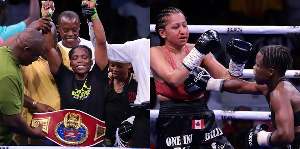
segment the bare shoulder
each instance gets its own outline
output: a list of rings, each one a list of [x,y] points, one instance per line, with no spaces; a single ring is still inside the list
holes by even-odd
[[[272,99],[282,101],[281,99],[286,99],[284,100],[291,99],[292,96],[298,93],[299,93],[297,89],[289,82],[285,81],[283,81],[279,83],[276,88],[272,91],[270,97],[271,95]]]
[[[150,48],[151,51],[155,51],[162,48],[160,47],[162,46],[154,46]]]
[[[295,95],[300,96],[300,94],[296,87],[291,83],[287,81],[283,81],[282,83],[278,84],[279,90],[280,88],[279,92],[283,94],[287,94],[292,96]]]
[[[155,46],[150,48],[150,53],[152,54],[156,54],[154,55],[159,54],[163,53],[162,47],[160,46]]]

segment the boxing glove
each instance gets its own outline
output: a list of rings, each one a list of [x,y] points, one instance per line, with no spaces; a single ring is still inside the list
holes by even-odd
[[[184,87],[186,92],[190,94],[197,94],[207,90],[221,91],[219,90],[222,88],[225,81],[225,79],[215,79],[211,78],[210,74],[204,69],[200,67],[195,67],[190,73],[190,74],[186,80],[184,82]]]
[[[215,53],[219,52],[221,48],[221,46],[219,34],[217,31],[213,30],[209,30],[205,32],[200,36],[195,44],[195,46],[190,52],[183,60],[182,62],[185,67],[190,71],[193,70],[204,57],[204,56],[210,52]]]
[[[270,141],[272,133],[273,132],[266,132],[267,129],[268,131],[269,126],[265,124],[259,124],[257,125],[249,131],[248,135],[246,139],[247,143],[247,149],[263,149],[265,145],[266,146],[272,146],[270,145]]]
[[[195,47],[200,53],[207,54],[210,52],[214,54],[220,51],[221,49],[221,42],[218,31],[213,30],[208,30],[202,34],[199,38],[195,44]]]
[[[122,147],[126,147],[126,145],[131,138],[132,134],[132,128],[135,117],[136,116],[132,116],[122,122],[120,126],[117,128],[115,137],[116,137],[115,145],[113,146]]]
[[[96,1],[98,0],[83,0],[81,5],[82,11],[83,16],[89,21],[87,22],[91,22],[92,18],[93,19],[99,18],[97,12],[96,8],[97,6],[97,5]]]
[[[232,38],[226,45],[225,51],[230,57],[229,70],[228,70],[231,75],[237,77],[242,75],[243,73],[244,68],[245,64],[250,56],[252,51],[252,47],[253,47],[251,43],[238,39]]]

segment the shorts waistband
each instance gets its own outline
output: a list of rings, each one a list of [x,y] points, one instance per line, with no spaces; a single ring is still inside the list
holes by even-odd
[[[206,100],[202,100],[184,101],[175,101],[169,100],[171,101],[161,101],[160,104],[159,115],[174,115],[193,114],[203,114],[208,115],[213,114],[213,111],[209,110],[206,102],[204,101]]]

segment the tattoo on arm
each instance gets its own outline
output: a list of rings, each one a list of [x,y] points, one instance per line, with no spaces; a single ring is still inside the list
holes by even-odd
[[[184,65],[182,65],[177,68],[179,70],[180,70],[184,68]]]

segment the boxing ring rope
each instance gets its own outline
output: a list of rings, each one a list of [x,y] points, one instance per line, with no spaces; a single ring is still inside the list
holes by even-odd
[[[228,25],[188,25],[189,31],[189,33],[202,33],[208,30],[212,29],[217,31],[218,33],[223,34],[299,34],[300,32],[300,26],[250,26]],[[231,111],[217,110],[213,110],[215,115],[215,118],[219,120],[226,119],[226,120],[235,119],[239,119],[260,120],[270,120],[270,112],[264,111]],[[300,70],[287,70],[285,76],[286,74],[286,78],[300,78]],[[239,77],[242,78],[254,78],[253,69],[245,69],[243,72],[243,76]],[[157,110],[151,110],[150,113],[150,118],[153,119],[157,118],[159,111]],[[150,32],[155,32],[155,24],[150,24]]]
[[[300,26],[241,26],[221,25],[188,25],[189,31],[191,33],[202,33],[206,31],[206,30],[213,29],[217,31],[218,33],[223,34],[237,33],[242,34],[296,34],[300,33]],[[300,70],[287,70],[286,74],[286,78],[296,78],[294,77],[300,78]],[[245,69],[242,76],[239,78],[252,78],[254,77],[253,73],[253,69]],[[155,32],[155,24],[150,24],[150,32]]]
[[[236,26],[226,25],[188,25],[189,31],[189,33],[202,33],[208,30],[212,29],[217,31],[218,33],[223,34],[229,34],[233,33],[244,34],[299,34],[300,32],[300,26],[240,26],[234,25]],[[154,24],[150,24],[150,32],[155,32],[155,26]]]
[[[220,120],[221,119],[227,119],[225,120],[234,119],[242,119],[261,120],[270,120],[270,112],[262,111],[229,111],[217,110],[213,110],[215,115],[215,118]],[[300,70],[287,70],[285,76],[286,74],[286,78],[300,78]],[[254,78],[253,69],[245,69],[243,72],[243,76],[239,77],[242,78]],[[159,112],[158,110],[150,110],[150,118],[153,119],[157,117]]]
[[[217,110],[213,110],[215,115],[215,119],[222,120],[240,119],[257,120],[270,120],[270,112],[262,111],[231,111]],[[151,119],[155,119],[158,115],[159,111],[157,110],[150,110],[150,117]]]

